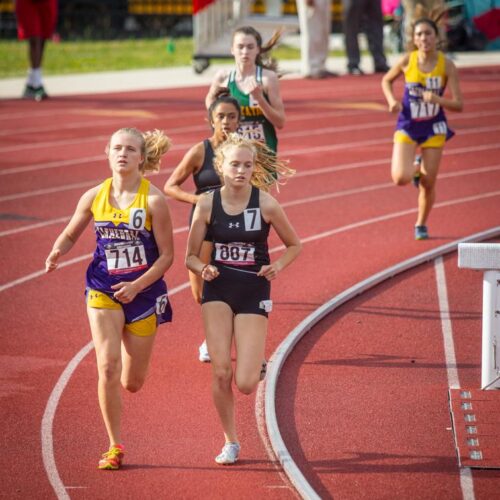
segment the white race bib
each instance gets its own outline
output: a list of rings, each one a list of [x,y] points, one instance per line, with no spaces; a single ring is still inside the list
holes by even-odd
[[[137,271],[148,267],[144,247],[140,241],[135,242],[129,242],[113,244],[106,244],[105,251],[107,261],[108,273],[111,274],[119,274]]]
[[[265,135],[262,123],[256,122],[252,122],[248,121],[250,122],[245,122],[241,123],[238,130],[239,134],[249,139],[254,140],[261,142],[265,142]]]
[[[255,246],[247,243],[230,243],[226,244],[220,243],[215,243],[215,260],[222,263],[236,265],[246,266],[255,264]]]
[[[410,101],[411,118],[415,120],[426,120],[434,117],[438,114],[440,107],[438,104],[432,103],[427,103],[422,100],[415,101]]]

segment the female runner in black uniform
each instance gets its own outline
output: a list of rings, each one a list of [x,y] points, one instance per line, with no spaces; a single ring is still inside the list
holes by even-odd
[[[193,146],[185,155],[164,185],[164,192],[173,199],[193,204],[190,216],[191,221],[195,205],[199,199],[201,194],[221,186],[221,179],[213,167],[214,149],[225,140],[228,134],[234,132],[238,129],[241,113],[239,103],[229,93],[227,89],[221,89],[217,95],[215,100],[208,109],[208,119],[213,131],[212,136]],[[202,278],[189,270],[189,277],[193,296],[197,303],[201,304],[202,286]],[[208,234],[201,246],[200,258],[205,264],[209,262],[212,249],[212,243]],[[210,362],[206,341],[199,346],[199,359],[203,362]],[[196,189],[194,194],[183,190],[181,186],[192,174]]]
[[[267,317],[272,308],[270,296],[270,282],[299,255],[301,247],[300,241],[279,203],[265,191],[276,182],[275,173],[282,180],[293,173],[265,146],[232,133],[217,150],[214,164],[222,179],[223,187],[200,197],[195,210],[188,242],[186,266],[204,279],[202,309],[208,347],[212,363],[213,382],[212,387],[214,402],[220,418],[225,437],[225,445],[215,460],[220,464],[232,464],[238,460],[240,446],[236,430],[232,386],[233,371],[231,361],[231,350],[233,335],[235,340],[236,360],[234,375],[236,385],[243,394],[251,394],[257,386],[265,353],[265,340],[267,332]],[[271,225],[287,249],[276,261],[270,262],[267,240]],[[198,256],[207,231],[212,232],[213,248],[210,264],[204,263]]]

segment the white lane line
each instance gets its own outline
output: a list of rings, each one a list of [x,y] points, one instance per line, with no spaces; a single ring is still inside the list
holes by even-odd
[[[394,187],[394,183],[383,183],[330,193],[281,203],[284,208],[297,205],[334,198],[357,194]],[[69,220],[71,216],[65,216],[60,218],[48,220],[43,222],[23,226],[0,232],[0,238],[16,234],[23,232],[41,228],[51,225],[65,222]],[[440,174],[440,179],[471,175],[483,173],[487,173],[500,170],[500,165],[482,167]],[[375,162],[368,162],[372,166]],[[497,147],[500,148],[500,143]]]
[[[279,375],[288,357],[293,350],[296,344],[324,318],[338,308],[352,299],[380,284],[384,281],[401,273],[457,249],[459,243],[466,242],[487,240],[500,234],[500,225],[489,230],[469,236],[423,253],[390,267],[359,282],[335,296],[317,309],[299,323],[278,346],[269,360],[266,378],[265,405],[265,414],[267,433],[272,445],[274,453],[278,458],[286,474],[301,496],[303,498],[320,499],[315,491],[297,466],[287,448],[280,431],[276,411],[276,391]]]
[[[442,331],[446,364],[448,382],[448,386],[453,389],[458,389],[460,387],[453,337],[453,333],[449,307],[448,295],[444,268],[442,256],[435,260],[434,266],[435,271],[439,305]]]
[[[404,210],[395,212],[367,219],[353,223],[307,237],[301,238],[302,243],[313,241],[353,229],[407,215],[418,212],[416,207]],[[436,209],[495,197],[500,195],[500,191],[493,191],[491,192],[468,196],[436,203],[433,208]],[[0,285],[0,293],[6,290],[36,278],[45,274],[45,270],[40,270],[10,282]],[[79,262],[91,256],[91,254],[87,254],[64,262],[59,265],[59,268]],[[187,231],[187,227],[175,229],[174,234]],[[273,251],[282,250],[284,246],[278,246]]]
[[[51,148],[83,143],[103,141],[103,143],[109,139],[109,135],[105,136],[100,135],[93,137],[87,137],[76,139],[64,139],[62,140],[20,144],[9,146],[0,147],[0,153],[5,152],[23,151],[31,149]],[[329,133],[330,134],[335,131],[339,132],[358,129],[360,125],[352,125],[347,128],[342,126],[338,127],[328,127],[317,129],[311,129],[309,133],[300,132],[299,136],[304,136],[310,133],[317,135]],[[174,135],[177,133],[184,133],[188,131],[192,132],[206,130],[206,127],[200,126],[193,126],[167,130],[168,135]],[[483,112],[477,112],[475,113],[467,113],[457,116],[454,121],[458,121],[481,117]],[[380,128],[380,123],[386,124],[387,127],[394,125],[394,121],[389,121],[381,122],[379,120],[371,122],[371,129]],[[291,138],[295,137],[296,132],[285,132],[279,135],[281,139],[286,139],[289,133]],[[479,132],[496,131],[499,127],[482,127]],[[290,155],[290,152],[285,151],[284,155]],[[496,114],[495,111],[483,113],[492,113]],[[462,130],[461,135],[467,132]],[[379,142],[385,142],[381,138]],[[319,115],[315,115],[317,120]]]
[[[442,255],[435,260],[434,264],[438,297],[443,339],[446,365],[447,372],[448,386],[452,389],[459,389],[460,385],[454,344],[452,324],[450,312],[444,264]],[[460,481],[463,499],[466,500],[475,500],[473,478],[470,468],[460,468]]]
[[[80,363],[93,348],[93,343],[91,340],[78,352],[68,364],[55,385],[49,397],[42,420],[41,429],[41,439],[43,463],[50,483],[56,495],[59,500],[69,500],[69,496],[59,474],[55,460],[53,442],[53,424],[58,405],[64,390]],[[179,292],[184,290],[190,286],[190,282],[186,282],[169,291],[169,296],[172,296]]]
[[[0,202],[17,200],[35,196],[40,196],[76,189],[98,185],[103,179],[94,179],[94,180],[48,188],[0,196]],[[297,177],[312,175],[318,175],[324,173],[345,170],[353,168],[361,168],[386,163],[390,160],[371,160],[367,162],[361,162],[333,167],[327,167],[298,173]],[[351,147],[361,147],[380,144],[379,140],[369,141],[365,141],[318,147],[292,151],[288,151],[288,156],[292,156],[296,154],[303,154],[307,152],[325,150],[329,151]],[[481,151],[500,148],[500,143],[491,143],[486,145],[458,148],[449,152],[447,156],[477,151]],[[168,173],[173,169],[166,169],[158,174],[164,175]],[[479,133],[485,130],[477,129],[471,133]],[[497,127],[500,131],[500,126]]]
[[[0,170],[0,175],[11,175],[21,173],[53,168],[76,165],[106,160],[104,153],[102,155],[94,156],[86,158],[56,161],[44,163],[13,167],[8,169]],[[384,124],[387,122],[371,122],[368,124],[351,125],[343,127],[330,127],[308,131],[307,135],[317,135],[336,132],[352,130],[356,130],[364,128],[371,129],[376,125]],[[193,145],[192,144],[174,144],[170,151],[182,150],[186,150]],[[300,136],[304,135],[303,131],[279,134],[281,138]],[[492,130],[488,127],[479,129],[480,132],[497,131],[497,126]],[[367,145],[363,143],[350,143],[353,147]],[[444,153],[449,155],[448,151],[454,151],[447,148]],[[174,169],[168,169],[161,172],[163,174]],[[465,130],[460,133],[467,135],[469,131]],[[100,137],[95,139],[104,140],[108,138]],[[491,146],[498,147],[500,146],[496,143]],[[490,113],[496,114],[500,114],[495,111]],[[287,155],[286,151],[282,155]],[[372,145],[371,141],[368,145]],[[392,121],[387,123],[393,123]],[[473,130],[471,133],[475,133]]]

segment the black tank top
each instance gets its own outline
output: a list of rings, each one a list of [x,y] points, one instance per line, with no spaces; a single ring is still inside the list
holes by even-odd
[[[216,172],[213,163],[214,153],[210,140],[206,139],[203,141],[205,152],[204,161],[199,171],[192,176],[196,187],[196,195],[209,191],[221,186],[221,181],[218,174]]]
[[[267,240],[269,233],[270,225],[262,218],[259,202],[260,190],[252,185],[252,191],[247,208],[238,215],[229,215],[223,211],[220,188],[216,189],[213,196],[213,203],[209,228],[211,232],[214,245],[211,262],[215,265],[221,265],[255,272],[260,270],[261,266],[270,263]]]

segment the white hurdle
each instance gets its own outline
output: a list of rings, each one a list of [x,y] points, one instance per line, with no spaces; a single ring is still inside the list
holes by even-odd
[[[483,301],[482,324],[482,355],[481,386],[482,390],[491,389],[500,389],[500,244],[492,243],[460,243],[458,247],[458,267],[483,270]]]

